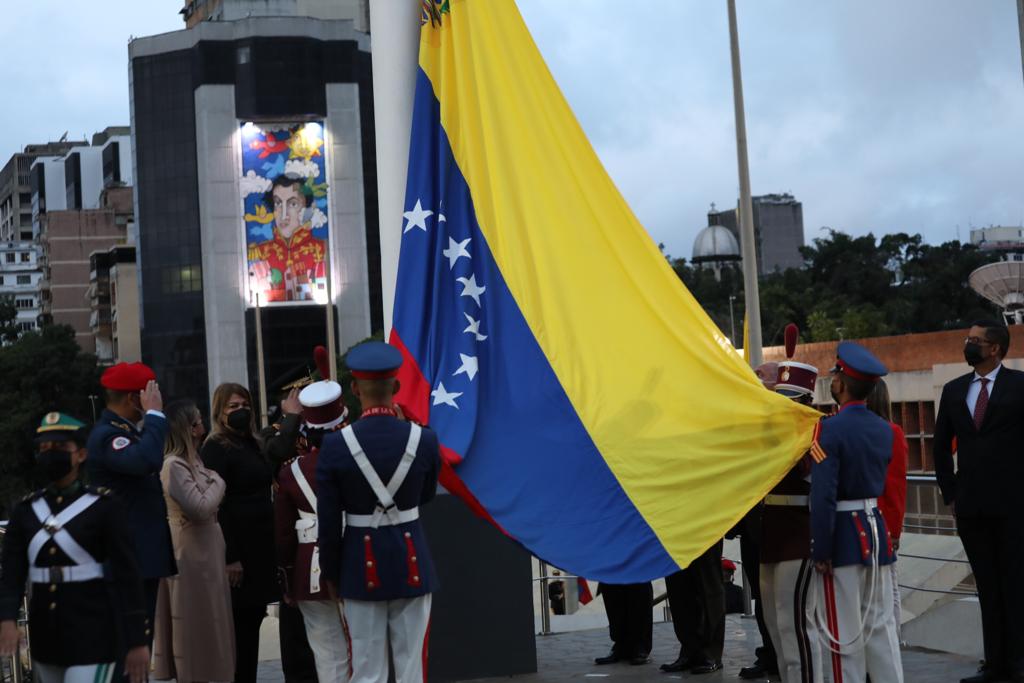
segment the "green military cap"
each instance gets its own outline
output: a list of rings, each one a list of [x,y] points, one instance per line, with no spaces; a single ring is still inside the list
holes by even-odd
[[[36,431],[36,441],[82,440],[86,425],[78,420],[66,414],[54,411],[45,415]]]

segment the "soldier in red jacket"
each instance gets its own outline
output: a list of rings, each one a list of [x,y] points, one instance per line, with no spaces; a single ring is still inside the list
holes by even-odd
[[[348,422],[340,385],[334,381],[324,380],[307,385],[299,394],[303,424],[298,457],[282,466],[275,506],[277,549],[286,602],[297,605],[302,614],[309,644],[313,651],[319,683],[342,683],[349,680],[350,673],[349,641],[344,626],[342,604],[329,596],[326,583],[321,577],[319,558],[316,480],[315,474],[320,445],[325,434],[343,428]]]
[[[893,551],[898,550],[905,515],[907,491],[908,445],[905,434],[901,426],[892,421],[890,396],[884,380],[879,379],[866,401],[867,408],[889,422],[893,432],[893,455],[887,470],[886,481],[882,496],[878,498],[879,507],[890,535]],[[901,601],[896,562],[888,566],[892,576],[896,627],[899,633],[901,614]]]
[[[810,488],[810,461],[805,455],[766,496],[762,516],[762,537],[760,545],[760,587],[765,621],[776,650],[780,677],[784,683],[822,680],[824,658],[823,641],[811,616],[810,599],[811,580],[814,572],[810,556],[810,512],[808,504]],[[766,387],[795,401],[810,405],[819,371],[813,366],[792,360],[799,331],[792,323],[785,331],[787,360],[777,364],[774,374],[769,381],[759,372]]]

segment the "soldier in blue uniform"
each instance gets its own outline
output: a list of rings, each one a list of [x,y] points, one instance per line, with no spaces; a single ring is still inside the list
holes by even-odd
[[[162,411],[162,398],[152,370],[142,363],[120,363],[107,369],[100,379],[105,391],[106,408],[89,435],[87,469],[89,480],[93,485],[109,488],[124,505],[137,561],[142,575],[146,613],[146,633],[150,646],[152,642],[152,627],[160,578],[176,574],[176,570],[165,502],[160,479],[165,438],[168,430],[167,421]]]
[[[325,437],[316,469],[321,570],[329,590],[344,600],[346,620],[351,639],[352,683],[385,683],[388,679],[388,638],[390,632],[396,683],[420,683],[424,680],[431,593],[437,589],[437,579],[419,516],[419,507],[435,496],[440,463],[439,443],[433,430],[399,419],[393,405],[397,371],[403,360],[398,350],[382,342],[367,342],[352,349],[346,358],[354,379],[351,387],[363,408],[359,421]],[[342,512],[346,519],[342,533]]]
[[[874,681],[903,682],[903,675],[895,620],[891,573],[882,567],[895,561],[891,540],[876,501],[883,491],[893,442],[890,424],[868,410],[863,402],[879,377],[888,373],[884,365],[864,347],[852,342],[840,342],[836,366],[832,369],[831,393],[839,407],[837,415],[821,422],[810,452],[813,460],[810,496],[811,524],[811,555],[819,575],[815,621],[830,648],[833,681],[863,682],[868,674]]]
[[[145,681],[149,665],[142,586],[122,505],[105,490],[84,486],[78,476],[86,457],[84,424],[65,414],[48,412],[37,431],[37,464],[51,484],[26,498],[13,511],[3,546],[2,575],[0,579],[0,656],[15,655],[20,637],[16,620],[28,582],[32,584],[29,609],[33,670],[41,683],[109,683],[119,657],[132,683]]]

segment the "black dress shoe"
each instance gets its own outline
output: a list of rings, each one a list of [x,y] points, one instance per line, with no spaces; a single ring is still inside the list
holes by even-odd
[[[649,663],[650,657],[649,653],[638,653],[629,659],[629,663],[636,666],[643,665]]]
[[[722,665],[720,661],[705,660],[697,664],[690,669],[691,674],[705,674],[714,672],[722,669]]]
[[[764,667],[759,662],[755,662],[752,666],[741,668],[738,675],[740,679],[761,679],[767,677],[768,673]]]
[[[676,660],[671,663],[663,664],[659,667],[661,671],[668,673],[675,673],[688,671],[698,664],[703,663],[704,662],[696,661],[684,655],[680,655]]]
[[[616,663],[623,659],[613,648],[607,656],[597,657],[594,661],[596,665],[606,665]]]

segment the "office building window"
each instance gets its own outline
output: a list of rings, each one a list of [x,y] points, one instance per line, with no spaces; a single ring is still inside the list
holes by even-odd
[[[30,331],[34,329],[34,323],[28,322],[20,322],[18,325],[19,330],[24,332],[25,331]]]
[[[30,262],[31,258],[30,253],[28,252],[22,252],[20,255],[20,260],[22,263],[26,263]]]
[[[34,308],[34,301],[31,299],[16,299],[15,304],[16,308],[23,309]]]
[[[15,254],[13,253],[9,253],[5,254],[5,259],[7,263],[14,263],[15,261]]]
[[[17,275],[17,284],[22,285],[27,285],[31,284],[31,277],[28,275]]]

